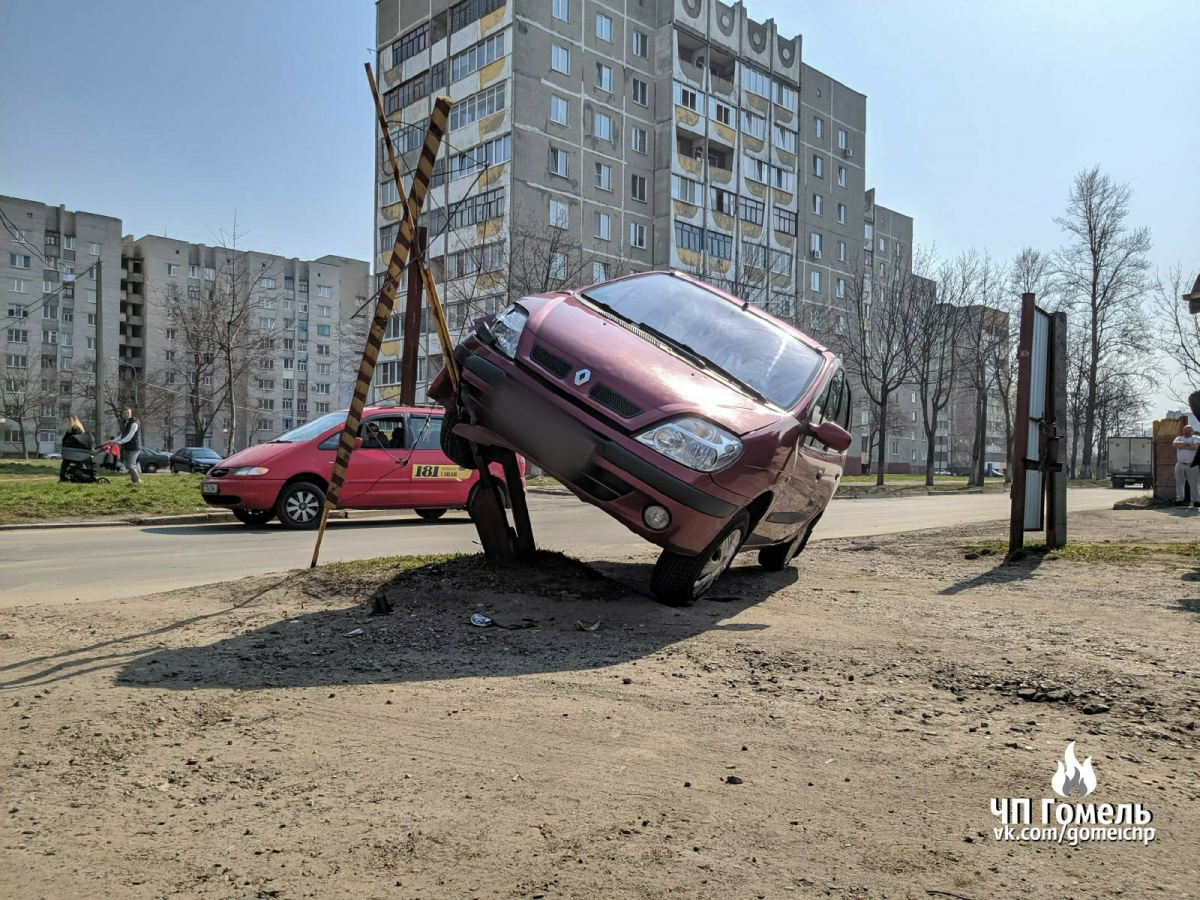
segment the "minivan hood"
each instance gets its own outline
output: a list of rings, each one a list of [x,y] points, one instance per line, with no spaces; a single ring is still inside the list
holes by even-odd
[[[741,436],[779,421],[780,411],[758,401],[671,352],[663,349],[649,336],[644,337],[595,310],[573,296],[563,294],[521,300],[530,315],[521,344],[522,361],[547,380],[609,418],[619,418],[635,431],[671,417],[688,414],[701,416]],[[613,407],[598,402],[592,394],[599,387],[608,389],[643,410],[631,416],[614,415]],[[537,345],[570,363],[570,370],[559,378],[529,356]],[[576,379],[585,368],[590,376],[579,386]]]
[[[289,443],[263,443],[246,448],[221,461],[218,465],[223,468],[231,468],[245,466],[260,466],[296,445]]]

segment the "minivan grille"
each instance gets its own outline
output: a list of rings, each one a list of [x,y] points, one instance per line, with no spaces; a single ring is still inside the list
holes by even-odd
[[[570,362],[539,345],[534,345],[530,355],[531,360],[547,371],[559,378],[563,378],[570,370]]]
[[[643,409],[639,406],[613,390],[602,384],[595,384],[589,392],[589,396],[598,403],[610,409],[623,418],[630,419],[643,413]]]

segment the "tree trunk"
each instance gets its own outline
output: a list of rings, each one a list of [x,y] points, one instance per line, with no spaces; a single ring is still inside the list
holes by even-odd
[[[886,449],[887,429],[886,425],[888,404],[886,393],[879,408],[879,435],[878,470],[876,474],[876,483],[878,487],[884,485],[884,476],[886,464]]]
[[[226,392],[229,408],[229,428],[227,446],[228,455],[233,455],[236,436],[236,405],[234,399],[233,368],[232,353],[228,353],[225,360],[226,364],[226,382],[227,388]]]
[[[1013,426],[1011,405],[1006,394],[1002,394],[1002,404],[1003,414],[1005,418],[1004,427],[1006,462],[1004,477],[1004,484],[1011,485],[1014,459],[1013,434]]]
[[[29,457],[29,452],[27,444],[27,437],[24,425],[24,416],[18,416],[17,421],[23,458],[28,461]]]
[[[925,482],[926,486],[932,486],[934,482],[935,456],[935,447],[936,433],[931,431],[927,435],[927,446],[926,463]]]

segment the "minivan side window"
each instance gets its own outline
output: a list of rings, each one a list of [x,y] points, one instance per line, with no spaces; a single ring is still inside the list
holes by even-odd
[[[440,450],[440,438],[443,416],[439,413],[430,415],[420,414],[409,414],[409,443],[415,442],[413,449],[422,450]]]

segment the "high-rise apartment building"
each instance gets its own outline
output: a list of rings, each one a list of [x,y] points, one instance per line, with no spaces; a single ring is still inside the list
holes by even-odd
[[[434,96],[448,93],[454,104],[422,222],[429,231],[428,255],[456,336],[474,315],[494,312],[523,292],[584,284],[632,271],[672,267],[692,272],[812,331],[843,327],[847,282],[858,270],[865,202],[865,96],[803,63],[801,38],[779,35],[773,21],[755,22],[740,2],[729,7],[718,0],[649,0],[611,4],[582,0],[377,0],[377,61],[386,115],[405,170],[414,166]],[[381,146],[377,152],[376,271],[385,268],[401,211]],[[375,386],[383,393],[399,382],[400,312],[387,333]],[[439,365],[437,343],[425,327],[421,336],[417,397]]]
[[[0,195],[0,318],[0,354],[4,362],[0,399],[0,455],[43,453],[55,450],[62,432],[62,416],[77,414],[91,430],[100,427],[93,398],[97,371],[104,382],[116,373],[119,342],[119,298],[121,255],[121,220],[112,217],[51,206],[34,201]]]
[[[346,374],[342,355],[355,342],[346,340],[346,324],[369,297],[369,263],[332,255],[309,261],[153,236],[124,239],[121,256],[121,371],[135,375],[140,386],[143,423],[152,445],[168,449],[190,445],[212,446],[220,451],[248,446],[339,407]],[[225,393],[230,357],[234,357],[234,434],[230,435],[229,403]]]

